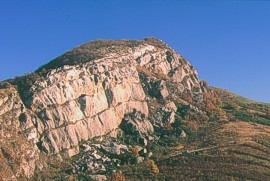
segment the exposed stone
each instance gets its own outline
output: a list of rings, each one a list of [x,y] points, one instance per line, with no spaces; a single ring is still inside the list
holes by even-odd
[[[171,112],[170,111],[169,116],[167,120],[167,122],[171,124],[172,123],[175,121],[175,112]]]
[[[169,96],[169,93],[167,89],[165,81],[163,81],[163,80],[159,82],[159,85],[160,93],[163,99],[164,99]]]
[[[152,125],[149,120],[146,119],[145,114],[142,114],[141,112],[134,110],[133,111],[133,112],[129,114],[126,115],[125,118],[124,117],[120,126],[126,133],[136,135],[138,136],[138,138],[146,136],[154,131],[154,129]]]
[[[181,135],[180,136],[184,138],[187,136],[187,135],[183,129],[181,132]]]
[[[176,112],[177,110],[177,108],[174,102],[170,102],[166,104],[165,107],[170,110]]]
[[[138,153],[143,156],[147,156],[147,152],[148,152],[146,148],[143,149]]]
[[[103,149],[107,152],[111,154],[120,155],[123,151],[128,152],[128,147],[126,145],[118,144],[114,142],[109,143],[107,146],[102,146],[102,150]]]
[[[99,181],[106,181],[107,179],[108,178],[104,175],[91,175],[89,176],[92,180]]]
[[[68,155],[66,156],[71,157],[79,153],[79,147],[78,146],[74,146],[76,147],[72,148],[67,151]]]
[[[86,152],[91,151],[91,147],[89,145],[85,144],[81,145],[84,147],[83,151]]]
[[[96,159],[100,159],[101,157],[99,154],[98,155],[96,149],[91,155]]]
[[[146,146],[147,146],[147,142],[148,144],[147,139],[143,138],[143,145]]]
[[[144,157],[138,157],[137,160],[137,164],[142,163],[144,161]]]
[[[169,93],[167,89],[165,88],[161,90],[160,93],[163,99],[164,99],[169,96]]]

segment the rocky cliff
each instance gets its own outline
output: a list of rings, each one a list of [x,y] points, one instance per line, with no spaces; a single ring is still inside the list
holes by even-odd
[[[177,109],[174,103],[166,100],[172,96],[168,83],[173,86],[173,93],[180,94],[186,92],[195,99],[200,100],[200,94],[204,89],[198,79],[198,75],[193,66],[171,48],[160,40],[149,38],[136,41],[126,40],[98,40],[76,47],[38,69],[35,73],[2,82],[0,92],[0,110],[1,136],[0,140],[1,152],[1,163],[6,170],[4,178],[19,178],[24,176],[29,177],[33,176],[35,170],[43,170],[46,166],[45,162],[40,160],[41,155],[45,157],[52,155],[61,160],[75,155],[80,152],[79,143],[103,135],[117,136],[120,125],[135,127],[139,136],[148,141],[147,135],[163,125],[162,121],[156,122],[152,119],[150,103],[153,99],[163,100],[167,111],[167,119],[170,123],[174,123],[174,113]],[[128,114],[134,113],[134,110],[142,115],[139,121],[127,117]],[[8,166],[10,162],[14,162],[12,167]]]
[[[12,79],[0,82],[0,180],[124,180],[151,180],[155,179],[164,180],[267,180],[270,176],[269,155],[270,105],[253,101],[220,89],[211,87],[204,81],[199,81],[197,73],[191,64],[166,44],[154,38],[147,38],[143,40],[96,40],[77,47],[56,58],[32,73]]]

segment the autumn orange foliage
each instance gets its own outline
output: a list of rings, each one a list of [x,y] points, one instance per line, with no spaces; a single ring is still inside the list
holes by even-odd
[[[148,160],[145,165],[148,171],[154,174],[158,174],[159,172],[159,170],[157,166],[153,160]]]
[[[204,94],[203,99],[203,100],[205,104],[205,111],[209,112],[210,114],[214,114],[218,116],[222,116],[224,113],[222,109],[219,107],[222,107],[222,102],[218,95],[217,95],[215,91],[211,91],[209,92]]]
[[[125,179],[124,175],[120,172],[117,172],[113,173],[113,174],[110,179],[110,181],[125,181]]]
[[[139,148],[137,146],[133,146],[132,148],[132,152],[135,158],[138,158],[139,156]]]

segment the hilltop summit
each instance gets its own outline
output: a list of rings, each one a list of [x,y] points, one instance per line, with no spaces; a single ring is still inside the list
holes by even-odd
[[[146,45],[146,44],[161,48],[170,48],[163,42],[155,38],[146,38],[142,40],[103,40],[101,39],[92,41],[88,43],[83,44],[77,47],[76,47],[51,61],[47,64],[41,67],[36,71],[38,72],[43,69],[53,69],[58,68],[64,65],[74,65],[80,63],[85,63],[93,60],[102,58],[106,56],[111,53],[119,53],[117,54],[125,53],[140,46]]]

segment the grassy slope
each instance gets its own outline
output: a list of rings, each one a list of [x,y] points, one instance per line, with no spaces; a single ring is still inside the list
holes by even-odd
[[[250,104],[252,103],[257,104],[261,104],[265,105],[270,106],[270,103],[259,102],[254,100],[252,100],[248,98],[242,96],[235,93],[230,92],[226,90],[214,87],[212,87],[210,88],[218,91],[224,91],[231,95],[231,96],[235,97],[236,100],[242,103],[246,103]]]

